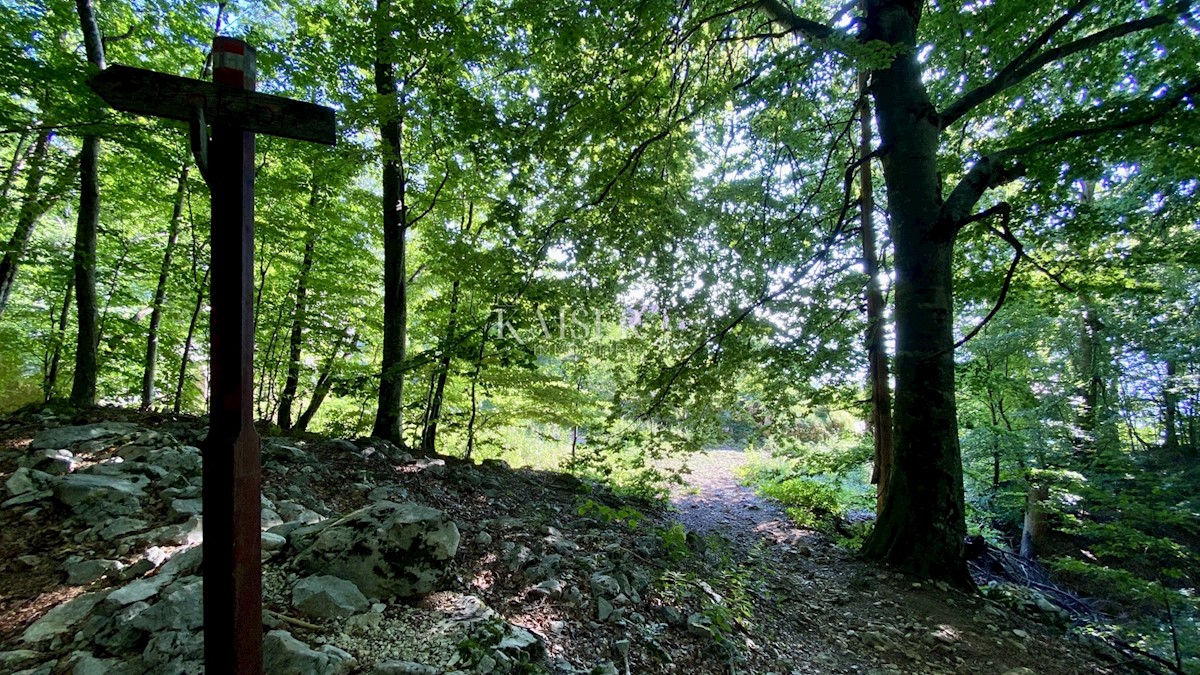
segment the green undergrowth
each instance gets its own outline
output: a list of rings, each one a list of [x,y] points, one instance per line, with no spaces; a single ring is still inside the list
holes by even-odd
[[[740,472],[742,484],[752,487],[761,496],[779,503],[793,522],[804,528],[836,532],[851,539],[859,538],[861,527],[853,525],[854,515],[871,511],[874,506],[874,488],[870,483],[869,467],[858,461],[858,454],[849,449],[853,460],[847,463],[840,454],[836,462],[827,461],[835,456],[829,448],[818,447],[789,456],[756,453]]]
[[[671,563],[660,573],[655,589],[664,604],[679,609],[690,633],[710,638],[709,649],[713,658],[724,662],[731,672],[740,672],[740,665],[744,663],[745,636],[760,635],[765,628],[755,617],[755,598],[768,599],[767,579],[771,576],[764,567],[770,562],[761,545],[754,546],[746,556],[738,556],[724,538],[718,535],[700,536],[687,530],[682,524],[676,523],[671,526],[657,529],[656,533]]]

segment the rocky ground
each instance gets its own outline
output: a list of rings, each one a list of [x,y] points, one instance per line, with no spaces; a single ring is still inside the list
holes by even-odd
[[[694,489],[676,495],[674,508],[623,502],[604,489],[558,474],[511,469],[501,462],[465,463],[450,459],[416,459],[378,440],[264,438],[263,510],[265,660],[271,674],[496,672],[606,673],[1126,673],[1116,654],[1068,636],[1059,617],[1031,597],[1004,604],[917,581],[860,561],[825,537],[789,526],[780,512],[736,483],[730,469],[741,460],[736,454],[709,453],[694,472]],[[203,673],[200,568],[203,552],[199,443],[205,431],[201,421],[106,410],[76,419],[43,411],[0,422],[0,672],[81,674]]]

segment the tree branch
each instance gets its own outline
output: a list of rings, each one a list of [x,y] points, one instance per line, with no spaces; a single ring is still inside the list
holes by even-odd
[[[1069,23],[1092,0],[1078,0],[1064,15],[1055,21],[1018,56],[988,82],[968,92],[948,107],[940,116],[940,127],[946,129],[978,106],[1000,93],[1020,83],[1047,65],[1078,53],[1130,34],[1173,23],[1181,15],[1187,13],[1189,3],[1185,0],[1176,4],[1171,12],[1123,23],[1086,36],[1034,56],[1047,43]]]
[[[839,35],[838,31],[829,26],[819,22],[799,17],[788,7],[779,0],[760,0],[758,4],[759,9],[773,22],[778,23],[790,33],[799,33],[809,38],[818,39],[826,39]]]
[[[448,159],[447,161],[445,173],[431,198],[429,203],[424,210],[406,224],[406,228],[414,226],[434,209],[439,200],[440,195],[450,176],[451,170],[451,166]]]
[[[133,36],[140,24],[133,22],[125,33],[117,35],[107,36],[103,36],[101,39],[102,44],[106,53],[109,45],[118,42],[128,39]]]
[[[991,230],[1012,246],[1015,252],[1014,258],[1007,271],[998,297],[993,307],[979,324],[954,345],[953,349],[957,349],[963,346],[981,332],[986,326],[999,312],[1006,300],[1016,271],[1020,261],[1024,255],[1023,247],[1009,229],[1009,220],[1011,216],[1011,206],[1006,202],[1001,202],[995,206],[968,219],[968,222],[975,222],[997,214],[1001,216],[1001,231]]]
[[[1013,159],[1062,142],[1126,130],[1154,123],[1163,117],[1181,103],[1200,94],[1200,82],[1189,84],[1174,96],[1151,102],[1140,109],[1131,111],[1127,104],[1113,105],[1120,112],[1111,119],[1100,122],[1093,120],[1080,120],[1080,126],[1044,136],[1034,141],[995,152],[981,158],[954,188],[942,207],[940,217],[941,227],[945,233],[952,234],[971,221],[970,212],[986,190],[1005,184],[1023,176],[1026,168]]]
[[[1010,163],[1006,161],[1008,155],[1006,150],[981,158],[967,173],[952,191],[942,206],[940,219],[947,234],[953,234],[970,223],[992,214],[986,212],[973,216],[969,214],[986,190],[998,187],[1025,175],[1025,167],[1018,162]]]

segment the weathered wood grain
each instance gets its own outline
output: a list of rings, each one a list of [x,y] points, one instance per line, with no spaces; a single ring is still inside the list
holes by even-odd
[[[305,102],[133,67],[113,65],[91,77],[88,84],[99,96],[115,109],[142,115],[189,121],[196,107],[201,107],[209,124],[236,127],[253,132],[330,145],[336,144],[335,113],[333,109]]]

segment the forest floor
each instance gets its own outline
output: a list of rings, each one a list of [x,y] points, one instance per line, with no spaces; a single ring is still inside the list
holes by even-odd
[[[298,618],[287,589],[296,582],[295,553],[286,546],[268,555],[264,564],[265,604],[274,623],[307,644],[338,647],[354,663],[334,672],[368,673],[385,658],[425,663],[431,672],[518,672],[521,661],[553,673],[973,673],[1003,675],[1131,672],[1111,654],[1027,613],[1010,610],[980,596],[917,581],[859,559],[823,534],[792,527],[779,509],[736,482],[735,469],[745,460],[740,453],[717,450],[691,460],[690,486],[675,492],[670,506],[624,501],[607,490],[559,473],[510,468],[504,464],[388,457],[365,442],[264,438],[264,495],[280,506],[294,502],[330,518],[370,505],[381,494],[441,509],[454,519],[463,538],[440,591],[420,601],[393,601],[370,620]],[[195,672],[166,668],[139,670],[162,644],[136,631],[102,645],[105,628],[60,631],[53,639],[30,640],[30,626],[52,609],[81,594],[99,595],[156,576],[153,568],[132,582],[127,574],[111,574],[74,585],[66,583],[63,562],[93,559],[118,560],[131,571],[146,557],[147,532],[110,540],[92,535],[63,504],[22,502],[0,510],[0,672],[66,673],[88,653],[113,672]],[[141,431],[73,449],[81,467],[100,461],[152,436],[194,445],[204,431],[201,421],[105,410],[78,417],[32,414],[0,421],[0,484],[10,479],[40,433],[58,426],[114,420],[136,424]],[[514,641],[487,642],[478,631],[467,638],[446,628],[475,625],[482,616],[538,641],[501,655]],[[166,500],[147,498],[138,516],[152,526],[181,520]],[[195,644],[176,639],[172,659],[195,659]],[[91,617],[79,626],[102,625],[103,617]]]

